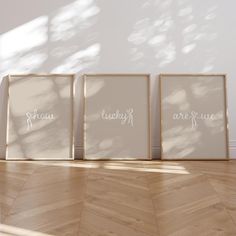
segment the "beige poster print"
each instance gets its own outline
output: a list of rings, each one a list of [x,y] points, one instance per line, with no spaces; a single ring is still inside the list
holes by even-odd
[[[72,139],[73,93],[73,75],[9,75],[9,82],[8,122],[7,133],[7,148],[6,159],[36,159],[38,160],[49,159],[55,160],[58,159],[72,159]]]
[[[84,80],[85,97],[84,130],[84,159],[150,159],[150,153],[149,120],[149,75],[85,75]]]
[[[162,155],[162,159],[227,159],[228,155],[228,138],[227,128],[225,76],[223,75],[161,75],[161,123]]]

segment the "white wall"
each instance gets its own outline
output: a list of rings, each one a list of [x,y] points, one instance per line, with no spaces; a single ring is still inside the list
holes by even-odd
[[[206,0],[202,1],[192,0],[81,0],[42,0],[38,1],[26,0],[8,0],[0,2],[0,78],[9,73],[43,72],[48,73],[54,72],[77,73],[78,77],[77,84],[77,92],[81,89],[79,81],[83,73],[152,73],[153,149],[155,156],[159,156],[159,142],[160,138],[159,123],[159,108],[157,92],[158,83],[157,74],[162,73],[196,73],[200,72],[217,73],[228,73],[228,97],[230,132],[230,149],[232,157],[236,157],[236,109],[234,109],[236,82],[236,68],[235,64],[236,46],[236,16],[235,12],[236,4],[235,0]],[[2,82],[0,98],[0,147],[4,146],[4,133],[5,121],[2,112],[4,112],[4,85]],[[81,148],[81,122],[77,128],[77,150]],[[80,109],[76,112],[81,114]]]

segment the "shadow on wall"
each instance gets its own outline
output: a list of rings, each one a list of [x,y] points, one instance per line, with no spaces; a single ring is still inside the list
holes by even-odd
[[[128,37],[128,40],[131,45],[130,52],[131,60],[135,62],[137,66],[146,67],[146,61],[151,59],[153,62],[149,67],[153,69],[158,68],[164,71],[174,66],[177,71],[187,71],[191,72],[195,71],[202,72],[209,72],[214,69],[214,65],[217,55],[217,50],[215,50],[215,45],[211,43],[217,40],[218,36],[217,23],[217,18],[218,5],[216,1],[209,0],[204,2],[204,4],[199,4],[199,2],[188,0],[177,0],[179,1],[167,0],[163,1],[157,0],[146,0],[140,8],[140,15],[143,15],[143,18],[137,20],[133,27],[133,30]],[[149,16],[147,16],[147,12],[149,12]]]
[[[45,9],[48,11],[48,4],[44,5],[43,0],[37,11],[34,15],[38,18],[30,19],[17,13],[16,18],[27,18],[29,21],[21,25],[9,26],[11,28],[8,32],[5,26],[5,33],[1,34],[0,39],[0,59],[1,63],[0,72],[1,77],[7,74],[12,73],[18,74],[27,73],[77,73],[97,63],[99,56],[100,46],[96,41],[92,28],[96,22],[96,16],[100,10],[93,0],[85,1],[80,0],[74,1],[66,0],[63,5],[59,4],[58,10],[56,2],[54,0],[55,10],[51,8],[51,12],[46,12]],[[6,114],[6,110],[3,103],[7,98],[4,92],[1,92],[1,114]],[[75,113],[76,117],[81,116],[82,108],[80,103],[75,106]],[[4,132],[1,132],[0,142],[0,147],[4,147],[6,140]],[[77,87],[75,95],[78,99],[74,99],[81,101],[81,91]],[[1,90],[4,91],[4,81],[1,82]],[[1,130],[5,127],[4,122],[1,122]],[[48,95],[45,92],[43,96]],[[5,118],[1,117],[0,120]],[[21,23],[23,20],[19,20]]]
[[[13,8],[11,0],[4,3],[6,13],[10,8],[13,16],[10,22],[5,20],[10,16],[4,13],[0,16],[1,33],[0,38],[0,77],[10,73],[73,73],[82,74],[88,72],[105,73],[113,72],[142,73],[151,72],[157,74],[164,71],[187,72],[211,72],[217,63],[216,59],[223,47],[219,49],[214,42],[219,41],[220,19],[217,15],[220,8],[219,1],[207,0],[202,3],[191,0],[148,0],[144,1],[138,0],[125,1],[67,0],[53,0],[49,2],[44,0],[33,3],[27,0],[24,0]],[[153,119],[153,138],[155,146],[159,146],[159,115],[158,98],[155,89],[152,95],[152,109],[155,113]],[[76,81],[75,120],[82,119],[83,108],[81,90],[82,83],[80,78]],[[82,122],[75,122],[76,132],[75,138],[77,148],[82,149]],[[4,137],[0,137],[1,142]],[[4,102],[0,101],[1,106]],[[0,107],[1,112],[3,107]]]
[[[135,11],[136,17],[135,21],[127,37],[129,47],[128,49],[131,67],[139,71],[142,70],[157,74],[166,72],[183,73],[206,73],[211,72],[219,68],[220,57],[223,47],[216,42],[223,41],[221,32],[225,31],[221,26],[222,16],[219,1],[208,0],[203,3],[189,0],[176,0],[178,1],[168,0],[163,1],[157,0],[148,0],[141,3],[139,9]],[[153,77],[151,98],[153,115],[152,113],[153,145],[154,156],[160,156],[160,137],[159,116],[160,112],[159,105],[159,101],[157,92],[158,80]]]
[[[98,14],[99,10],[93,1],[78,1],[67,1],[69,4],[58,9],[46,15],[42,15],[1,35],[1,58],[2,62],[1,69],[1,73],[18,73],[23,71],[25,73],[34,71],[47,72],[58,73],[71,71],[78,72],[96,61],[96,56],[98,56],[100,46],[95,42],[95,38],[90,33],[90,29],[95,23],[95,16]],[[86,39],[85,41],[82,35],[86,35]]]

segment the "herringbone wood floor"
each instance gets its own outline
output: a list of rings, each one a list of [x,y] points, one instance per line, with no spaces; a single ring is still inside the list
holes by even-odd
[[[146,162],[142,161],[128,162],[117,161],[113,162],[84,162],[80,161],[68,162],[12,162],[0,161],[0,235],[35,236],[55,235],[70,236],[147,236],[211,236],[236,235],[236,161],[199,162],[195,161],[189,162],[166,162],[154,161]]]

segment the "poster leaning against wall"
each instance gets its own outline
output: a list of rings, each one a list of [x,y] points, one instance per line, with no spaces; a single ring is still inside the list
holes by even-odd
[[[91,74],[84,76],[84,159],[90,160],[91,159],[109,159],[113,160],[118,159],[124,160],[137,159],[151,159],[150,138],[150,113],[149,90],[149,75],[143,74]]]
[[[64,74],[57,74],[41,75],[30,74],[26,75],[8,75],[8,94],[9,92],[8,103],[7,142],[6,157],[7,160],[69,160],[73,159],[73,91],[74,75]]]
[[[228,145],[228,129],[227,112],[226,89],[226,76],[223,74],[164,74],[160,76],[160,92],[161,114],[161,140],[162,160],[168,160],[172,159],[183,160],[227,160],[229,156]]]

